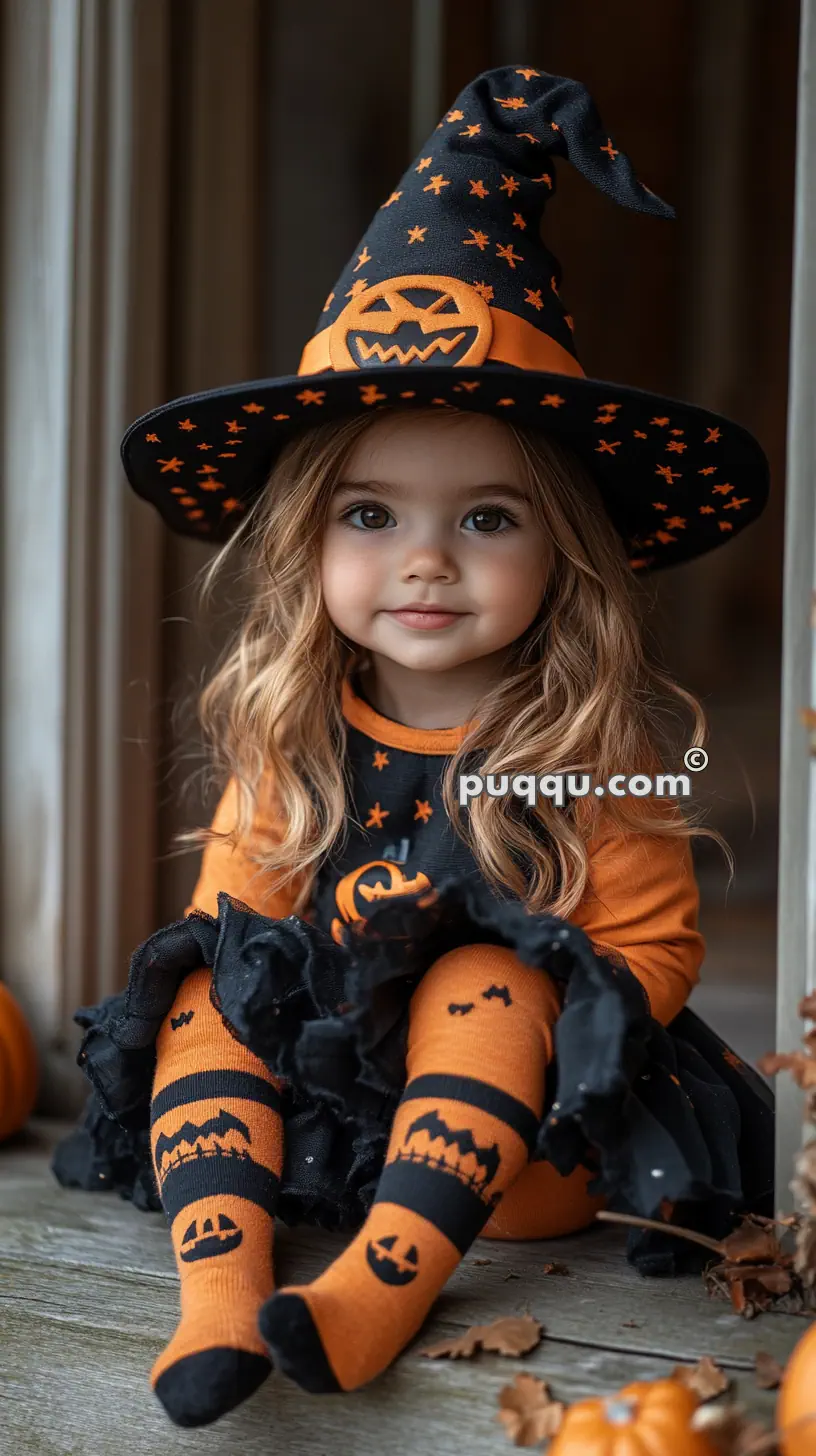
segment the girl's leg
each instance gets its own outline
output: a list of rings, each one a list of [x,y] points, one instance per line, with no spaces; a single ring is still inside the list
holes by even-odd
[[[593,1222],[597,1211],[604,1207],[604,1197],[587,1193],[587,1184],[594,1176],[581,1166],[568,1176],[561,1176],[549,1162],[541,1161],[528,1164],[505,1194],[500,1204],[482,1231],[482,1238],[521,1240],[553,1238],[573,1233],[585,1228]]]
[[[259,1322],[279,1368],[305,1389],[315,1392],[350,1390],[366,1383],[388,1366],[421,1325],[433,1301],[526,1162],[535,1139],[543,1106],[545,1069],[552,1050],[551,1028],[560,1010],[556,990],[544,972],[527,968],[506,946],[474,945],[448,952],[427,971],[411,1002],[407,1065],[408,1081],[394,1120],[385,1164],[369,1219],[343,1254],[311,1285],[279,1291],[263,1308]]]
[[[155,1172],[172,1239],[181,1285],[181,1318],[175,1334],[153,1367],[150,1381],[172,1420],[180,1426],[206,1425],[247,1398],[268,1375],[271,1364],[257,1328],[257,1312],[274,1287],[272,1261],[273,1221],[283,1157],[279,1085],[260,1060],[229,1033],[209,998],[211,971],[202,968],[186,977],[157,1038],[157,1062],[151,1106],[151,1145]]]

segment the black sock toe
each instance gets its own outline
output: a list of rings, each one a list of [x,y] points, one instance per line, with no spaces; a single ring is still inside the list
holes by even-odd
[[[290,1293],[276,1293],[261,1309],[258,1322],[259,1328],[272,1354],[276,1368],[309,1393],[340,1393],[342,1389],[329,1362],[307,1303],[300,1296]]]
[[[207,1349],[182,1358],[161,1374],[154,1388],[170,1419],[180,1427],[196,1427],[210,1424],[248,1398],[270,1374],[270,1361],[263,1355],[228,1347]]]

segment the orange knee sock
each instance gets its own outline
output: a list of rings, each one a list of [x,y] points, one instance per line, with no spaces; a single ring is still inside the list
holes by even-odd
[[[181,1285],[181,1319],[173,1337],[153,1367],[150,1381],[172,1420],[180,1426],[206,1425],[247,1398],[270,1372],[269,1359],[257,1327],[257,1312],[274,1287],[272,1266],[273,1220],[283,1156],[279,1086],[261,1061],[232,1037],[209,999],[211,971],[203,969],[186,976],[157,1039],[157,1062],[151,1106],[151,1147],[162,1203],[169,1223]]]
[[[543,1107],[545,1066],[551,1054],[551,1028],[559,1008],[554,987],[544,973],[526,967],[505,947],[483,945],[458,948],[442,957],[426,973],[411,1002],[407,1065],[408,1081],[393,1123],[385,1164],[373,1206],[363,1228],[340,1257],[311,1285],[281,1290],[262,1309],[259,1323],[278,1367],[309,1392],[353,1390],[385,1369],[419,1328],[439,1291],[528,1159]]]

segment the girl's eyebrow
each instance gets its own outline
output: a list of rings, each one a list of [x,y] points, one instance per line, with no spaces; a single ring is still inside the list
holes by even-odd
[[[527,492],[516,486],[505,483],[482,483],[475,485],[466,485],[457,490],[451,490],[450,494],[459,499],[475,496],[501,495],[529,504],[530,498]],[[335,487],[335,496],[351,492],[370,490],[400,498],[409,493],[402,485],[371,480],[343,481]]]

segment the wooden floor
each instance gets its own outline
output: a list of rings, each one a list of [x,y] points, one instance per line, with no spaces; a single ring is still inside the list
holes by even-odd
[[[417,1342],[388,1373],[354,1396],[309,1397],[275,1373],[246,1404],[211,1427],[185,1432],[172,1425],[148,1386],[147,1372],[176,1325],[178,1285],[164,1217],[140,1213],[114,1195],[64,1191],[53,1181],[47,1162],[60,1125],[37,1121],[25,1133],[0,1146],[0,1453],[5,1456],[165,1456],[193,1452],[206,1456],[379,1456],[386,1449],[390,1456],[484,1456],[513,1449],[495,1419],[498,1390],[525,1369],[550,1382],[557,1397],[571,1401],[591,1393],[608,1393],[631,1379],[667,1376],[675,1364],[711,1354],[735,1379],[740,1400],[771,1423],[775,1396],[756,1390],[752,1373],[755,1352],[764,1348],[783,1363],[805,1326],[801,1317],[770,1313],[748,1323],[705,1295],[698,1279],[643,1280],[624,1261],[619,1233],[601,1225],[577,1237],[535,1244],[478,1242],[448,1285]],[[431,1361],[417,1357],[420,1346],[506,1314],[530,1312],[545,1326],[546,1339],[523,1361],[482,1354],[471,1360]],[[313,1231],[279,1229],[277,1266],[280,1281],[311,1279],[329,1262],[344,1240]],[[548,1257],[567,1262],[569,1278],[541,1272]]]

